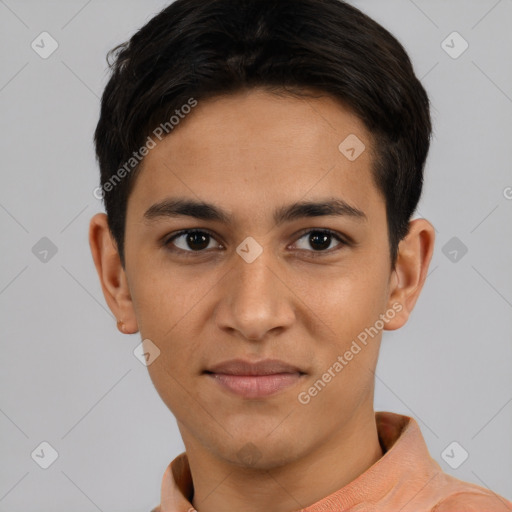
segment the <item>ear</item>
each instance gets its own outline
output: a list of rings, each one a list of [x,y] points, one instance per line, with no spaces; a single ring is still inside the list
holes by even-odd
[[[125,271],[122,266],[116,244],[109,229],[106,214],[98,213],[91,218],[89,232],[89,242],[94,262],[101,284],[104,296],[111,311],[122,324],[118,324],[119,330],[126,334],[132,334],[138,332],[138,327]]]
[[[403,326],[407,321],[416,303],[424,284],[434,249],[435,235],[435,230],[431,223],[424,219],[416,219],[409,222],[409,231],[406,237],[399,242],[397,261],[390,278],[390,288],[388,304],[388,308],[395,311],[396,315],[386,323],[385,330],[394,330]]]

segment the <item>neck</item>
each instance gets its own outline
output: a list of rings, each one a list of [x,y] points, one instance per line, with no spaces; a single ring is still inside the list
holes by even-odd
[[[264,512],[271,510],[278,512],[288,512],[302,509],[313,504],[348,484],[364,472],[382,456],[373,408],[361,414],[357,414],[350,423],[345,424],[312,450],[285,465],[263,469],[243,468],[218,457],[199,443],[180,425],[185,445],[194,487],[194,494],[192,505],[200,512],[226,512],[234,510],[243,510],[247,512]]]

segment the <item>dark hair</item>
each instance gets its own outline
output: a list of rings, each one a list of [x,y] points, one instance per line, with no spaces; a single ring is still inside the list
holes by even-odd
[[[316,91],[338,99],[361,119],[372,136],[372,173],[376,187],[385,197],[392,269],[395,265],[399,242],[408,234],[408,224],[420,199],[423,182],[423,170],[429,148],[432,128],[427,93],[415,75],[409,57],[401,44],[384,28],[356,8],[340,0],[177,0],[156,15],[129,40],[110,51],[107,58],[112,74],[101,99],[101,113],[94,138],[101,175],[101,189],[111,231],[124,267],[124,237],[127,202],[142,160],[137,150],[143,147],[156,127],[166,127],[166,133],[171,133],[179,112],[186,112],[184,106],[213,97],[258,87],[274,92],[301,96]]]

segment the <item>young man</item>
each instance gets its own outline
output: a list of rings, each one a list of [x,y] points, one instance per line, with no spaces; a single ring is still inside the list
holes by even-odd
[[[95,141],[102,178],[96,194],[104,198],[107,214],[95,214],[90,225],[90,245],[105,297],[122,333],[140,333],[152,382],[163,400],[176,417],[186,450],[166,468],[158,512],[183,512],[400,511],[511,511],[512,503],[490,491],[446,475],[430,455],[414,418],[373,409],[374,375],[383,330],[396,330],[406,323],[425,281],[434,246],[434,227],[425,219],[410,220],[421,195],[423,170],[431,136],[429,101],[401,44],[384,29],[352,6],[338,0],[178,0],[152,19],[125,44],[118,47],[112,76],[104,92]]]

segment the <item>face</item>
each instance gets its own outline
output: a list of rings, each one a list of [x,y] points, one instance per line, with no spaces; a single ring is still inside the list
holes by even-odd
[[[135,321],[142,339],[149,339],[161,353],[147,368],[161,398],[176,417],[185,445],[194,443],[222,459],[237,463],[248,453],[254,465],[267,468],[301,458],[338,433],[357,429],[357,420],[373,411],[374,375],[382,329],[398,328],[400,306],[393,292],[398,281],[390,266],[385,201],[371,178],[371,139],[362,122],[341,104],[328,97],[300,99],[256,90],[200,103],[181,125],[149,152],[128,201],[125,237],[126,279],[131,303],[122,313]],[[246,368],[238,365],[222,369],[213,367],[236,359],[251,363],[269,359],[282,361],[283,366]],[[340,145],[347,137],[355,135],[367,148],[356,158]],[[208,203],[212,208],[176,208],[177,200]],[[291,205],[335,202],[337,208],[297,207]]]

